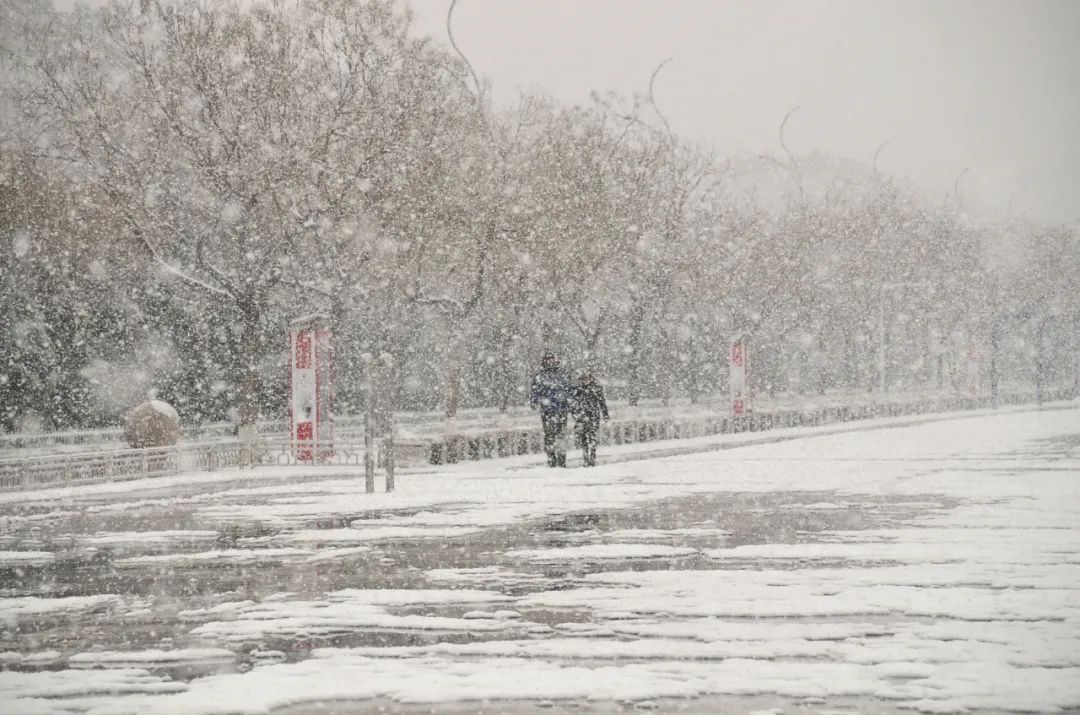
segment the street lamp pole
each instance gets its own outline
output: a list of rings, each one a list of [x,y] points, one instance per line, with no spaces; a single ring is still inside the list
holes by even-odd
[[[375,366],[373,356],[369,353],[365,353],[360,357],[364,366],[366,394],[365,399],[364,442],[365,492],[370,494],[375,492],[375,470],[376,464],[374,451],[375,447],[375,397],[376,383],[374,373]]]
[[[878,355],[878,377],[880,395],[883,399],[887,391],[886,352],[886,334],[884,304],[884,291],[902,288],[929,288],[933,285],[927,281],[912,281],[910,282],[887,282],[880,284],[878,307],[879,338]]]
[[[878,364],[879,392],[883,398],[887,390],[886,379],[886,334],[884,312],[884,298],[879,295],[878,308],[879,337],[878,356]]]

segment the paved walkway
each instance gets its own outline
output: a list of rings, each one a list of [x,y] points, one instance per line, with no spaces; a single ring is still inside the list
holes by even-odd
[[[1042,709],[1080,706],[1080,408],[1049,409],[843,425],[827,429],[740,435],[611,449],[597,469],[547,470],[532,457],[415,470],[399,476],[397,493],[365,495],[362,475],[340,470],[267,470],[3,496],[0,512],[0,710],[87,712],[256,712],[286,707],[297,713],[333,702],[342,713],[370,708],[487,711],[577,708],[605,712],[646,707],[685,712],[740,711]]]

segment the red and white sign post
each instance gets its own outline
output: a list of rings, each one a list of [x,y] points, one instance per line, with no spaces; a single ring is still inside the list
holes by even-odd
[[[314,315],[297,319],[291,323],[289,332],[290,358],[289,384],[290,406],[290,436],[294,458],[303,461],[318,461],[333,454],[333,393],[334,359],[331,331],[324,316]]]
[[[748,409],[748,400],[746,382],[748,355],[745,343],[739,342],[733,342],[730,349],[729,368],[729,386],[732,415],[737,416],[743,415]]]

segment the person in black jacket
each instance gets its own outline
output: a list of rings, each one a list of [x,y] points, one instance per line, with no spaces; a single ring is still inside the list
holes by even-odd
[[[574,386],[570,379],[560,367],[558,358],[553,354],[548,352],[543,355],[541,362],[541,370],[534,375],[530,392],[530,403],[534,410],[539,408],[544,432],[544,445],[549,467],[566,467],[566,453],[563,438],[574,395]]]
[[[575,420],[575,429],[579,443],[583,450],[584,466],[596,466],[596,450],[600,421],[610,419],[602,388],[591,372],[585,371],[579,375],[574,392],[573,408]]]

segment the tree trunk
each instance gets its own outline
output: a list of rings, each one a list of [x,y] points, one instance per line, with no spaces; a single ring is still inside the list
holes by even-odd
[[[660,379],[661,389],[662,404],[665,408],[670,407],[674,391],[675,372],[677,364],[676,351],[672,347],[672,336],[668,330],[660,330],[660,337],[666,366]]]
[[[999,397],[999,356],[1000,342],[999,325],[996,316],[993,316],[990,333],[990,357],[989,376],[992,406],[997,409]]]
[[[627,398],[630,406],[637,406],[642,396],[642,370],[643,366],[645,307],[643,299],[639,298],[634,302],[631,312],[630,341],[632,350]]]
[[[1073,342],[1073,394],[1074,398],[1080,396],[1080,313],[1074,317]]]
[[[446,409],[446,430],[448,434],[456,432],[456,415],[459,410],[461,401],[461,380],[464,363],[464,351],[465,333],[464,328],[459,327],[449,346],[449,358]],[[461,321],[455,321],[459,326]]]
[[[1035,374],[1036,397],[1037,405],[1042,405],[1044,401],[1044,395],[1046,379],[1046,361],[1045,332],[1046,320],[1041,318],[1037,324],[1036,335]]]
[[[447,397],[446,416],[448,421],[455,419],[460,406],[460,396],[461,391],[460,387],[462,367],[460,359],[452,356],[449,371],[447,393]]]
[[[687,347],[688,358],[687,362],[686,385],[691,404],[698,404],[700,399],[701,385],[701,367],[697,352],[697,343],[696,338],[698,326],[696,321],[691,321],[691,332]]]
[[[506,414],[509,410],[510,403],[514,398],[516,391],[516,382],[513,370],[512,351],[515,339],[518,335],[518,330],[522,309],[521,301],[514,301],[513,309],[509,323],[506,327],[501,340],[499,361],[500,371],[499,379],[501,383],[499,408],[501,414]]]
[[[260,329],[260,311],[255,301],[245,301],[245,304],[240,306],[241,318],[240,355],[236,356],[241,370],[238,398],[238,409],[240,429],[249,428],[252,432],[259,416],[259,403],[260,381],[258,371],[259,362],[262,356],[263,338]]]

